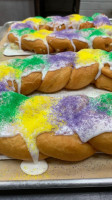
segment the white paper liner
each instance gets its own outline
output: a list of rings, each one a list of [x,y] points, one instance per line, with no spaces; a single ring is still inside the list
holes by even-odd
[[[28,56],[26,55],[32,55],[36,53],[34,53],[29,51],[19,50],[21,49],[15,50],[17,49],[12,49],[9,44],[5,44],[4,47],[5,45],[5,51],[4,49],[3,55],[8,56],[23,56],[21,55],[26,56],[24,55]]]
[[[0,155],[0,160],[4,160],[13,159],[8,157],[7,156],[1,155]]]

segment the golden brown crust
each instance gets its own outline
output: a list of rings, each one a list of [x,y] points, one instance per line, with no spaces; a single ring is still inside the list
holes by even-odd
[[[23,50],[27,50],[32,51],[39,54],[47,54],[48,53],[48,49],[46,45],[43,41],[43,40],[38,39],[34,41],[26,40],[25,37],[27,36],[23,35],[25,36],[22,36],[21,41],[22,48]],[[53,53],[53,51],[51,47],[49,47],[49,52],[52,53]]]
[[[46,75],[41,84],[39,88],[37,89],[40,91],[48,93],[51,92],[55,92],[60,90],[64,88],[67,83],[68,83],[70,75],[72,70],[71,66],[67,66],[69,67],[62,68],[58,70],[53,71],[49,71]]]
[[[25,95],[27,95],[35,91],[36,90],[47,93],[52,93],[60,90],[65,88],[71,90],[75,90],[83,88],[89,85],[90,84],[95,84],[96,87],[101,89],[105,89],[109,91],[112,91],[112,72],[110,69],[109,64],[105,64],[103,68],[102,69],[102,73],[95,81],[95,78],[98,72],[98,63],[96,63],[89,66],[85,67],[84,66],[78,69],[72,68],[72,65],[69,65],[63,68],[63,67],[58,70],[52,71],[48,71],[46,75],[42,81],[42,73],[40,72],[33,72],[30,74],[26,76],[21,78],[20,92]],[[9,89],[14,86],[15,90],[13,91],[18,92],[18,90],[19,92],[18,87],[16,80],[13,81],[13,82],[10,80],[8,80],[8,89]]]
[[[70,40],[65,38],[66,39],[62,38],[64,39],[48,36],[47,35],[46,40],[48,44],[48,48],[42,39],[37,39],[34,41],[28,40],[26,39],[27,35],[25,35],[21,37],[21,47],[23,50],[27,50],[32,51],[39,54],[47,54],[49,48],[49,53],[53,53],[67,51],[74,51],[73,45],[72,44]],[[97,37],[93,39],[93,48],[96,49],[101,49],[107,51],[112,51],[112,39],[108,37],[107,38]],[[77,39],[73,39],[73,42],[76,48],[76,51],[78,51],[85,48],[89,48],[88,43],[86,42],[81,41]],[[18,38],[16,37],[11,33],[8,36],[8,38],[11,43],[16,43],[14,44],[18,45]]]
[[[91,28],[94,27],[94,24],[90,22],[83,22],[85,23],[81,23],[79,29]]]
[[[68,89],[72,89],[72,90],[76,89],[80,89],[88,85],[93,82],[94,79],[98,72],[98,64],[96,63],[97,64],[92,64],[90,68],[90,66],[86,67],[84,67],[77,69],[74,68],[72,71],[72,73],[69,79],[69,81],[65,88]]]
[[[45,157],[49,156],[63,160],[72,161],[79,161],[87,158],[94,154],[95,152],[94,148],[89,144],[87,143],[83,144],[80,140],[77,134],[75,134],[71,136],[62,136],[64,135],[58,136],[54,135],[54,133],[43,133],[37,137],[37,146],[40,152],[40,159],[43,159],[45,155]],[[25,160],[31,160],[31,157],[29,153],[26,145],[24,141],[24,140],[20,134],[17,135],[13,137],[4,138],[0,138],[0,153],[7,156],[18,159]]]
[[[43,40],[38,39],[34,41],[24,39],[28,36],[27,35],[25,36],[26,35],[22,36],[21,41],[22,49],[25,50],[34,51],[35,53],[42,54],[47,54],[49,49],[49,53],[63,52],[66,51],[74,51],[73,45],[72,44],[70,40],[68,39],[54,38],[56,37],[47,36],[46,38],[48,45],[48,49],[47,47]],[[85,48],[89,48],[88,44],[86,43],[88,42],[79,41],[81,40],[74,39],[73,42],[76,48],[76,51],[78,51]]]
[[[108,132],[104,133],[93,138],[88,142],[98,151],[103,152],[108,154],[112,154],[112,133],[111,132]]]
[[[42,76],[41,72],[34,72],[24,77],[22,77],[21,81],[20,90],[21,94],[27,95],[33,92],[39,88],[41,84],[42,80]],[[13,90],[16,92],[18,92],[18,88],[19,89],[16,81],[13,81],[13,82],[9,80],[7,81],[9,86],[9,87],[13,87],[13,85],[15,89]]]
[[[111,78],[112,78],[112,70],[110,70],[110,65],[107,63],[103,65],[105,66],[102,68],[102,74],[103,74],[108,77]]]
[[[69,39],[65,39],[57,38],[49,36],[47,36],[47,40],[48,44],[53,50],[53,52],[59,52],[70,51],[74,51],[73,47]]]
[[[94,147],[93,149],[88,143],[85,143],[85,144],[81,142],[77,134],[75,134],[71,136],[55,135],[52,133],[43,133],[37,137],[37,145],[39,149],[42,153],[46,152],[46,155],[48,155],[52,157],[57,158],[61,160],[72,161],[78,161],[83,160],[89,157],[95,153]]]
[[[73,43],[75,44],[76,50],[77,51],[82,50],[80,49],[85,49],[89,48],[88,44],[85,42],[79,40],[73,39]]]
[[[85,159],[93,155],[96,151],[99,152],[103,152],[107,154],[112,154],[112,132],[106,132],[99,135],[91,139],[87,142],[86,143],[82,143],[80,139],[76,133],[72,135],[56,135],[52,132],[50,133],[44,133],[37,136],[37,146],[39,150],[39,159],[44,159],[47,157],[51,157],[56,158],[61,160],[72,161],[80,161]],[[25,142],[21,135],[19,134],[13,137],[3,138],[0,137],[0,154],[2,154],[16,159],[25,160],[31,160],[31,157]]]
[[[21,93],[26,95],[29,94],[34,91],[37,90],[48,93],[51,92],[55,92],[60,90],[64,88],[69,89],[80,89],[90,84],[91,83],[95,84],[96,87],[101,89],[105,89],[109,91],[112,91],[112,70],[110,70],[110,65],[107,63],[105,63],[103,68],[102,68],[100,77],[96,80],[95,79],[96,75],[98,72],[98,64],[96,63],[93,65],[91,65],[87,67],[82,67],[78,69],[73,68],[71,73],[71,70],[68,65],[67,67],[56,70],[51,72],[51,71],[48,72],[43,80],[42,79],[42,74],[38,72],[31,73],[31,74],[25,77],[22,77],[21,92]],[[70,40],[66,39],[61,39],[48,36],[47,39],[48,44],[50,48],[49,48],[49,52],[51,53],[65,51],[73,51],[73,47]],[[46,46],[42,40],[36,40],[35,43],[33,41],[29,41],[25,40],[26,35],[22,37],[23,41],[22,47],[24,50],[28,48],[28,50],[33,50],[38,53],[47,53],[48,51],[48,50]],[[112,50],[112,45],[109,44],[112,43],[112,39],[108,38],[104,38],[98,37],[93,40],[93,44],[94,48],[98,48],[100,47],[105,50],[109,51]],[[88,44],[77,40],[73,40],[73,44],[74,43],[76,47],[76,51],[78,51],[82,48],[88,48]],[[8,35],[11,37],[11,41],[14,42],[15,38],[12,33]],[[17,84],[15,79],[14,83],[15,91],[17,91]],[[8,82],[9,86],[13,86],[10,80]]]
[[[59,26],[55,26],[55,23],[53,27],[46,24],[44,25],[39,25],[39,29],[44,29],[52,31],[56,30],[57,31],[63,30],[66,29],[66,25],[64,24],[63,24]],[[81,23],[79,27],[79,29],[91,28],[94,27],[94,24],[90,22],[83,22],[85,23]],[[8,29],[9,32],[11,29],[11,25]],[[70,25],[69,29],[73,29],[72,25],[71,27]],[[36,31],[37,30],[35,26],[33,27]]]
[[[106,37],[108,38],[96,37],[93,41],[93,48],[96,49],[101,49],[107,51],[112,51],[112,38]]]
[[[13,33],[9,33],[8,35],[8,39],[10,42],[11,43],[16,43],[14,44],[19,45],[18,42],[18,38],[14,36],[14,34]]]
[[[99,78],[96,80],[95,79],[95,84],[97,88],[104,89],[109,90],[107,91],[112,91],[112,79],[102,74],[101,74]]]
[[[0,137],[0,153],[9,157],[16,158],[14,159],[26,160],[30,160],[32,159],[27,147],[25,142],[21,135],[19,134],[13,137],[7,137],[9,138],[5,137]],[[39,160],[41,160],[47,158],[48,156],[41,153],[39,153]]]

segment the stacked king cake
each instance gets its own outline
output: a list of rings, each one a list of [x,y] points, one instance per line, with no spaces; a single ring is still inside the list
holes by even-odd
[[[39,17],[31,17],[21,22],[17,22],[11,25],[8,31],[7,37],[11,48],[18,50],[19,49],[36,53],[26,58],[12,58],[0,62],[0,144],[0,153],[15,159],[26,160],[33,161],[34,172],[40,162],[43,162],[41,169],[37,174],[45,172],[48,166],[42,161],[38,161],[50,157],[68,161],[81,161],[91,156],[97,152],[102,152],[108,154],[112,154],[112,93],[103,94],[96,97],[89,97],[86,95],[76,95],[77,91],[91,84],[96,86],[96,88],[103,89],[112,92],[112,27],[107,16],[96,12],[92,17],[81,16],[76,14],[63,17],[59,16],[54,16],[45,18]],[[42,93],[54,93],[64,89],[67,95],[60,97],[60,93],[55,97],[47,96],[42,96]],[[23,162],[22,168],[26,173],[34,174],[28,170],[29,164],[26,169]],[[24,96],[35,92],[33,97]],[[37,96],[37,91],[41,92],[41,96]],[[70,90],[73,91],[72,95],[68,95]]]

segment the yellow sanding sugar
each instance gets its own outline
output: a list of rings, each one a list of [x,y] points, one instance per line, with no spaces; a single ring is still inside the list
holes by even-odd
[[[76,64],[86,64],[84,65],[94,63],[99,61],[101,54],[101,50],[95,49],[97,50],[91,49],[86,49],[82,50],[78,52],[77,51]]]
[[[12,78],[15,71],[13,68],[6,65],[2,65],[1,63],[0,68],[0,81],[5,77],[7,76],[7,78],[9,74],[11,76],[12,73]]]
[[[1,62],[0,67],[0,81],[2,81],[2,79],[6,77],[8,80],[8,75],[10,79],[11,77],[14,78],[12,77],[19,78],[20,77],[21,71],[17,69],[15,69],[12,67],[7,65],[3,65]]]
[[[78,14],[74,14],[72,15],[71,15],[69,19],[71,20],[69,21],[77,21],[78,22],[79,21],[84,17]]]
[[[22,21],[22,23],[24,23],[28,21],[31,21],[35,23],[39,24],[45,20],[42,18],[36,18],[32,17],[34,18],[28,18]]]
[[[99,29],[108,30],[112,30],[112,25],[101,25],[103,26],[99,26],[98,29],[101,28]]]
[[[16,124],[20,127],[22,135],[25,140],[30,152],[36,153],[37,151],[36,140],[36,136],[44,132],[49,132],[54,128],[56,128],[56,125],[52,125],[51,122],[52,118],[53,120],[53,115],[50,108],[50,107],[59,102],[57,100],[50,97],[42,96],[40,97],[36,96],[38,97],[33,97],[25,101],[20,107],[18,115],[16,116],[17,118]]]
[[[28,34],[28,36],[24,38],[27,39],[31,39],[32,40],[39,39],[43,40],[46,39],[46,38],[49,34],[53,32],[54,31],[50,31],[43,29],[38,31],[37,31],[31,34]]]

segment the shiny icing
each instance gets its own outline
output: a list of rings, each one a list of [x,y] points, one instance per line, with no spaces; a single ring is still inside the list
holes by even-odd
[[[86,42],[90,48],[93,48],[93,41],[96,37],[111,38],[112,38],[112,26],[108,25],[104,25],[97,28],[90,28],[78,30],[74,29],[63,30],[59,31],[49,31],[44,29],[36,31],[36,30],[31,29],[27,28],[21,29],[13,29],[7,34],[13,33],[18,39],[19,47],[21,43],[21,37],[24,35],[26,35],[24,39],[26,40],[33,41],[37,40],[38,39],[42,40],[46,46],[49,53],[48,45],[49,47],[47,40],[47,36],[52,37],[64,39],[66,39],[70,40],[75,52],[75,44],[73,42],[74,39],[84,42]],[[52,41],[52,38],[51,39]]]
[[[95,24],[93,25],[97,26],[105,24],[110,24],[110,22],[107,16],[103,14],[99,13],[96,13],[90,17],[82,16],[78,14],[70,14],[72,15],[61,17],[63,16],[53,16],[45,18],[39,16],[37,17],[31,17],[24,20],[23,21],[14,23],[11,27],[11,29],[21,29],[21,27],[25,28],[26,27],[39,29],[39,26],[42,25],[47,25],[54,28],[55,31],[57,27],[62,28],[60,27],[64,24],[66,28],[66,29],[70,28],[70,27],[79,29],[80,24],[85,22],[89,22]]]
[[[36,144],[36,139],[38,135],[47,132],[53,132],[57,135],[72,135],[77,132],[82,142],[86,142],[92,138],[96,136],[105,132],[112,132],[112,94],[110,93],[104,94],[94,98],[85,96],[85,95],[72,96],[53,98],[55,97],[42,96],[28,97],[9,91],[11,92],[2,92],[0,95],[0,137],[9,137],[17,135],[19,132],[24,139],[34,162],[37,163],[38,161],[38,157],[39,151]]]
[[[54,55],[35,55],[22,59],[17,58],[8,60],[9,61],[1,62],[0,65],[0,81],[6,83],[7,85],[7,80],[11,80],[13,84],[14,79],[17,82],[18,86],[18,92],[20,92],[21,88],[21,78],[26,76],[32,73],[33,72],[41,72],[42,74],[42,79],[44,79],[46,75],[49,71],[53,71],[58,70],[67,66],[70,66],[77,69],[83,67],[91,66],[91,64],[97,63],[99,64],[99,68],[98,73],[95,78],[96,79],[100,76],[102,67],[103,67],[106,62],[110,65],[110,70],[112,70],[112,52],[107,52],[102,50],[94,49],[84,49],[76,53],[74,52],[64,52]],[[14,90],[13,86],[11,90]]]
[[[38,175],[42,174],[46,172],[48,168],[48,165],[46,161],[44,160],[40,161],[36,162],[38,163],[34,163],[26,161],[22,161],[21,165],[20,166],[23,172],[24,172],[29,175]]]

